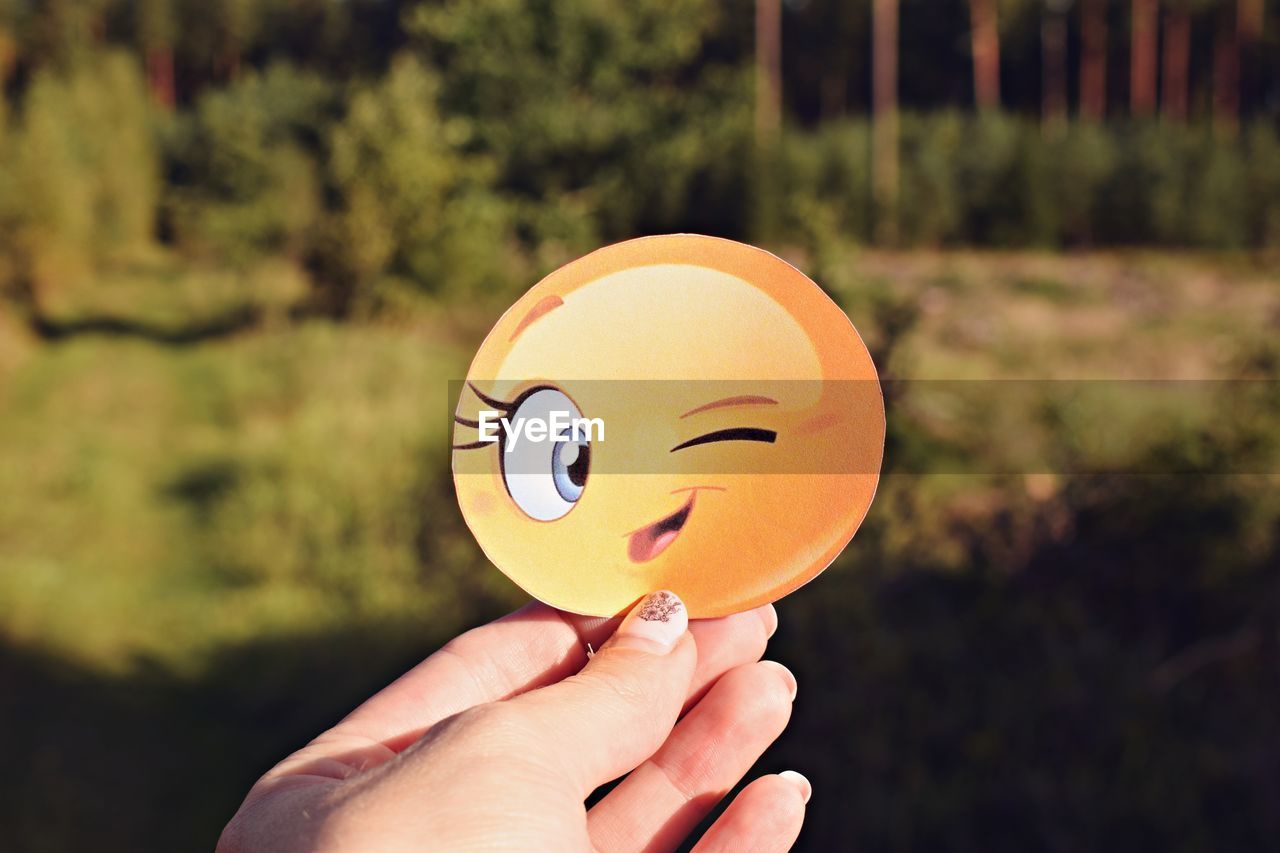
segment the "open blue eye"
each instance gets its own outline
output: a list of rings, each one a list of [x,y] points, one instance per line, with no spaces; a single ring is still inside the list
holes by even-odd
[[[558,431],[558,440],[553,440],[549,429],[537,441],[521,434],[504,437],[499,457],[503,479],[512,501],[527,517],[540,521],[553,521],[567,515],[583,495],[590,465],[590,436],[579,430],[576,435],[562,425],[582,419],[581,412],[565,393],[553,387],[541,387],[529,392],[518,401],[509,421],[516,426],[527,421],[539,421]]]
[[[590,444],[585,440],[572,440],[566,431],[560,435],[564,440],[556,443],[552,456],[552,475],[557,492],[566,501],[575,502],[579,499],[585,487],[590,465]]]

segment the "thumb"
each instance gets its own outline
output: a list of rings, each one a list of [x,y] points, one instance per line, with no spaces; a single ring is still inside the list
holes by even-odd
[[[673,727],[690,688],[696,660],[695,642],[687,630],[688,616],[682,601],[668,590],[648,594],[627,615],[611,638],[579,673],[555,684],[509,701],[548,758],[560,761],[585,796],[597,787],[634,769],[661,746]]]

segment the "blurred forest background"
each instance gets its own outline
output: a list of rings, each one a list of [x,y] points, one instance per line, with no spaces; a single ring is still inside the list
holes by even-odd
[[[850,312],[884,372],[890,427],[885,479],[862,533],[823,578],[783,602],[773,653],[803,684],[793,724],[759,769],[799,768],[814,781],[804,849],[1274,849],[1280,828],[1280,250],[1280,8],[1263,0],[531,0],[0,0],[0,755],[0,835],[7,850],[207,850],[257,774],[458,631],[517,606],[523,596],[485,562],[458,515],[447,471],[447,391],[500,311],[544,273],[597,246],[634,235],[689,230],[754,241],[801,265]],[[1136,381],[1065,401],[1055,380],[1170,380],[1158,406]],[[1015,399],[994,383],[921,380],[1028,380]]]

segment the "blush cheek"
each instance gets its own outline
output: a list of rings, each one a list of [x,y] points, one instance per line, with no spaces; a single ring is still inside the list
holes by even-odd
[[[817,415],[800,424],[795,433],[801,435],[811,435],[823,432],[840,423],[842,419],[838,414],[828,412]]]
[[[492,514],[496,507],[497,503],[493,495],[486,492],[475,495],[470,499],[468,506],[469,512],[477,516],[486,516]]]

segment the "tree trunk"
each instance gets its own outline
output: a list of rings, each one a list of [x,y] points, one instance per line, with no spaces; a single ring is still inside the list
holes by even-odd
[[[1132,0],[1131,31],[1130,108],[1132,114],[1141,117],[1150,115],[1154,111],[1156,92],[1157,29],[1157,0]]]
[[[239,78],[241,62],[240,52],[236,49],[228,48],[218,54],[215,59],[214,66],[214,77],[221,82],[226,83],[234,82]]]
[[[757,241],[770,244],[777,236],[780,189],[777,152],[781,123],[781,0],[756,0],[755,31],[755,162],[753,167],[754,197],[751,231]]]
[[[781,99],[781,0],[757,0],[755,25],[756,43],[756,122],[757,142],[763,147],[772,146],[780,126]]]
[[[149,91],[154,102],[166,110],[172,110],[175,104],[174,57],[172,48],[165,47],[146,50],[146,71]]]
[[[847,101],[847,76],[845,69],[830,69],[822,78],[821,91],[821,116],[823,120],[831,120],[845,116]]]
[[[971,45],[973,60],[975,100],[978,107],[983,110],[998,109],[1000,105],[1000,90],[999,71],[1000,67],[998,25],[996,0],[970,0],[971,30]]]
[[[873,137],[872,141],[873,189],[876,206],[876,238],[880,243],[891,244],[897,240],[898,154],[898,0],[873,0]]]
[[[1227,16],[1223,15],[1220,20],[1214,44],[1213,106],[1214,124],[1220,130],[1226,133],[1234,133],[1238,126],[1240,73],[1240,37],[1238,23],[1234,25]]]
[[[1237,29],[1240,46],[1240,102],[1243,108],[1247,112],[1251,103],[1255,103],[1260,93],[1259,78],[1259,43],[1264,24],[1265,13],[1264,0],[1239,0],[1237,14]]]
[[[1080,70],[1080,115],[1087,121],[1100,121],[1105,117],[1106,107],[1107,39],[1106,0],[1084,0],[1082,7],[1082,54]]]
[[[1055,135],[1065,129],[1067,118],[1066,20],[1062,14],[1046,9],[1043,13],[1041,33],[1042,41],[1042,126],[1046,135]]]
[[[1189,77],[1190,35],[1190,11],[1184,3],[1178,2],[1166,12],[1164,36],[1164,61],[1162,85],[1162,115],[1169,122],[1184,123],[1187,117]]]
[[[0,23],[0,95],[1,97],[16,64],[18,55],[18,41],[8,28]],[[0,108],[1,113],[4,108]]]

